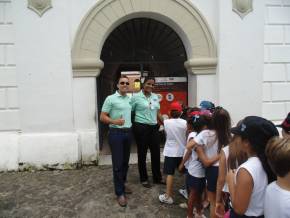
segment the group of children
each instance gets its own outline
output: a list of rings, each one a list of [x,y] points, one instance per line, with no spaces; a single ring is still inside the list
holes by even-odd
[[[185,190],[180,190],[184,196],[188,192],[187,211],[187,217],[205,217],[203,213],[204,206],[203,202],[208,200],[210,204],[210,217],[228,217],[232,218],[249,217],[284,218],[290,218],[290,113],[281,125],[284,138],[280,138],[276,126],[271,122],[263,118],[255,116],[249,116],[240,121],[236,127],[231,128],[231,119],[227,110],[221,107],[214,107],[213,103],[204,100],[199,107],[187,111],[184,117],[183,109],[179,102],[172,102],[170,109],[170,119],[164,120],[164,128],[166,135],[166,140],[164,148],[164,174],[167,175],[166,182],[166,193],[159,195],[159,202],[173,204],[173,178],[176,168],[185,173]]]

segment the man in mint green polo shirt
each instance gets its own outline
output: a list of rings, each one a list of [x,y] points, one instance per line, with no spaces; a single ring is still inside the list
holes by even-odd
[[[129,165],[130,151],[130,147],[132,139],[131,126],[132,126],[131,119],[131,109],[130,98],[127,94],[129,85],[129,79],[125,76],[121,75],[118,81],[117,85],[118,89],[115,93],[111,95],[106,98],[101,111],[100,120],[104,123],[109,124],[109,144],[111,149],[112,157],[113,173],[115,193],[117,196],[117,200],[120,206],[125,207],[127,204],[127,199],[125,193],[129,194],[132,191],[125,187],[126,178]]]

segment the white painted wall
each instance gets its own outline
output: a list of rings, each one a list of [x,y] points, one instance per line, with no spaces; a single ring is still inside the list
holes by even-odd
[[[79,143],[82,160],[84,163],[92,161],[96,161],[98,159],[99,147],[99,143],[98,132],[96,122],[98,119],[96,111],[97,111],[96,104],[97,106],[96,98],[97,94],[96,89],[96,77],[91,77],[87,78],[81,77],[83,78],[74,78],[73,81],[74,110],[75,127],[79,135]]]
[[[76,163],[80,159],[79,155],[80,155],[78,148],[78,135],[75,133],[44,133],[38,134],[32,133],[34,134],[22,134],[19,138],[19,155],[18,159],[19,163],[22,163],[31,165],[35,165],[40,168],[42,165],[65,164]]]
[[[290,112],[290,25],[290,2],[286,0],[267,0],[265,7],[265,37],[264,41],[265,49],[263,82],[263,116],[276,122],[279,123],[285,118],[288,112]]]
[[[216,81],[217,79],[216,74],[217,70],[210,70],[212,74],[196,75],[188,74],[188,98],[189,106],[198,106],[201,100],[208,100],[213,102],[217,104],[218,102],[218,85]],[[198,9],[201,14],[205,19],[207,24],[208,24],[214,39],[217,44],[219,35],[219,10],[217,10],[219,6],[219,1],[203,0],[191,0],[192,4]],[[218,43],[217,46],[218,48]],[[194,72],[197,73],[199,72]]]
[[[217,43],[218,39],[219,35],[218,36],[219,28],[219,18],[218,20],[219,13],[219,9],[218,11],[219,5],[219,1],[205,0],[191,0],[192,4],[199,10],[201,14],[205,19]]]
[[[99,0],[81,0],[81,4],[80,5],[80,0],[76,1],[66,0],[68,9],[68,14],[69,14],[68,18],[69,26],[70,39],[70,43],[71,47],[73,45],[73,41],[75,37],[77,31],[82,20],[89,11],[98,1]]]
[[[217,83],[217,75],[213,74],[208,74],[210,75],[197,75],[197,82],[196,95],[197,97],[196,102],[199,104],[203,100],[208,100],[217,103],[218,84]]]
[[[19,95],[21,111],[20,110],[21,128],[23,132],[64,132],[73,131],[74,127],[73,123],[72,94],[72,76],[71,63],[68,22],[67,18],[68,14],[66,1],[53,1],[53,8],[48,11],[41,17],[31,10],[27,9],[27,1],[14,1],[13,3],[15,16],[16,50],[17,73],[19,85]]]
[[[219,50],[218,55],[219,60],[218,65],[217,83],[219,88],[218,97],[219,104],[225,107],[230,113],[234,122],[236,122],[244,117],[248,115],[262,115],[262,89],[263,67],[263,61],[264,55],[263,51],[264,31],[264,1],[253,1],[253,8],[255,9],[242,20],[237,14],[232,11],[232,1],[219,1],[219,33],[218,46]]]
[[[11,170],[17,170],[18,168],[18,135],[17,133],[5,132],[0,132],[0,171]]]
[[[12,6],[12,2],[8,0],[0,0],[0,131],[17,131],[20,129],[19,114],[18,86],[16,72],[15,49],[15,28],[13,16]]]
[[[96,109],[96,78],[94,77],[83,77],[81,78],[74,78],[73,81],[73,90],[74,102],[75,128],[79,130],[80,129],[89,130],[96,129],[96,113],[95,115]]]
[[[85,78],[72,78],[71,49],[76,32],[85,14],[96,4],[97,0],[52,0],[53,8],[48,11],[41,17],[27,7],[27,1],[9,0],[0,0],[0,170],[11,170],[18,169],[18,162],[38,165],[74,163],[81,160],[86,163],[98,159],[98,134],[96,108],[96,81],[95,77]],[[202,100],[207,99],[222,105],[230,111],[234,122],[249,114],[262,115],[275,121],[280,121],[290,109],[290,10],[290,3],[286,0],[270,0],[262,1],[254,1],[254,10],[242,20],[232,9],[232,1],[191,0],[192,4],[196,7],[206,19],[216,41],[218,49],[218,63],[217,74],[211,75],[189,75],[189,102],[192,106]],[[191,90],[197,90],[196,96]]]
[[[15,26],[13,17],[12,2],[8,0],[0,0],[0,171],[5,170],[16,170],[18,167],[18,132],[20,128],[19,108],[18,91],[18,85],[16,72],[15,51]]]

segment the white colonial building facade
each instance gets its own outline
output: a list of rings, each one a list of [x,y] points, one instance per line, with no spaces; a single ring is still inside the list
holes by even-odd
[[[145,36],[138,44],[150,43],[147,39],[169,42],[162,48],[166,57],[173,55],[173,60],[182,61],[182,67],[186,73],[188,88],[188,105],[193,106],[205,98],[227,108],[235,122],[247,115],[256,115],[263,116],[279,123],[290,109],[290,0],[284,0],[157,0],[30,0],[0,0],[0,170],[16,170],[23,166],[64,166],[68,164],[97,162],[100,154],[101,133],[98,117],[104,93],[104,81],[113,80],[114,74],[109,74],[122,64],[122,69],[132,70],[136,65],[146,68],[155,69],[165,63],[160,61],[147,65],[136,59],[128,59],[125,65],[108,56],[113,52],[119,52],[133,39],[129,37],[130,31]],[[184,52],[177,53],[178,48],[167,49],[176,41],[170,41],[170,35],[162,39],[164,30],[175,34],[181,42]],[[116,35],[116,30],[122,31]],[[170,76],[180,76],[174,73]],[[136,26],[130,27],[133,22]]]

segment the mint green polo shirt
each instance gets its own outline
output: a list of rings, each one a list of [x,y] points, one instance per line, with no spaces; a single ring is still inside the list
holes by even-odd
[[[153,125],[157,124],[157,113],[160,108],[159,99],[157,95],[153,93],[148,97],[144,95],[142,89],[141,91],[133,95],[131,99],[132,110],[135,111],[135,122],[140,123],[146,124]]]
[[[125,119],[125,123],[122,126],[110,124],[109,127],[116,128],[129,128],[132,126],[131,119],[131,110],[130,97],[127,95],[124,96],[120,95],[118,91],[115,92],[115,93],[111,95],[106,98],[101,110],[103,112],[104,112],[108,113],[111,119],[116,119],[121,118]]]

